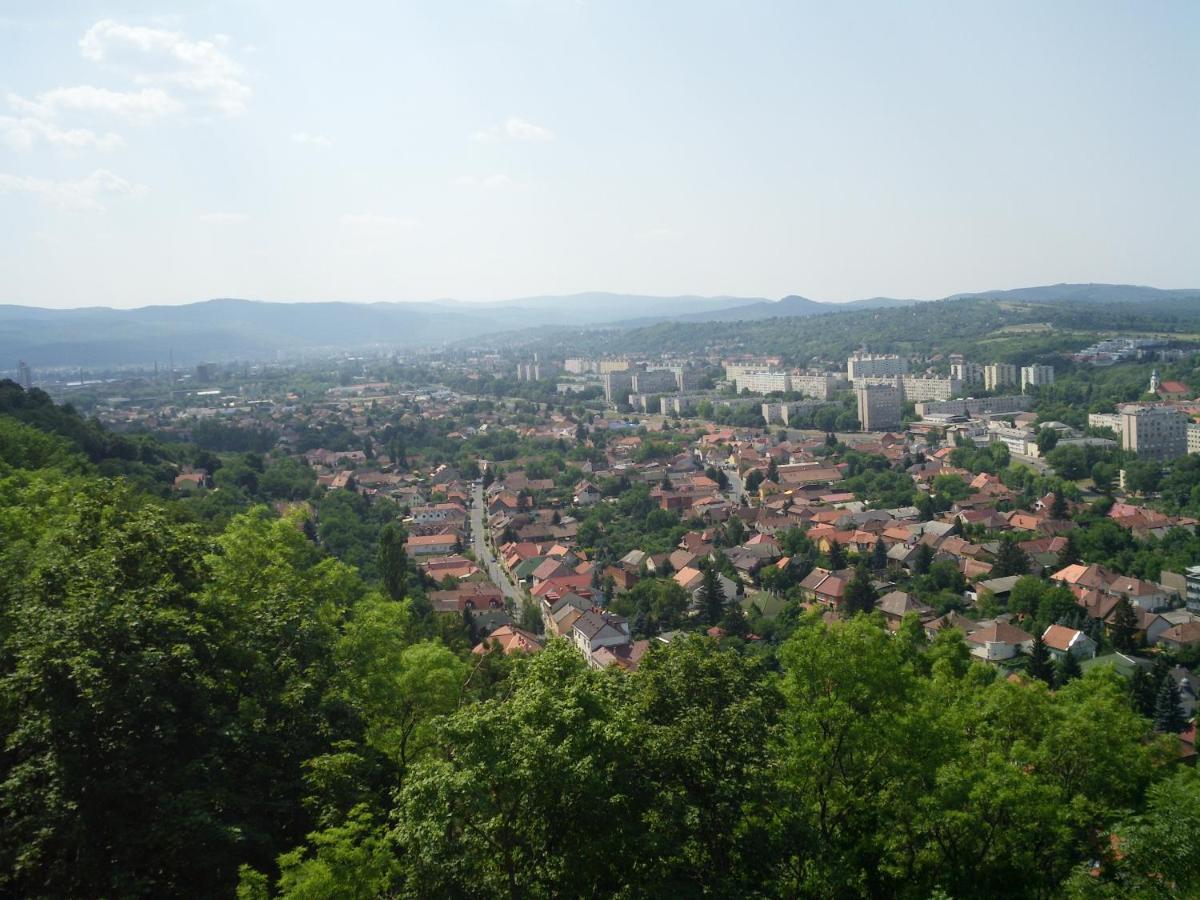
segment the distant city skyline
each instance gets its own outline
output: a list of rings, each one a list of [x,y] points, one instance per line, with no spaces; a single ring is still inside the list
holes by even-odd
[[[1113,282],[1180,288],[1200,287],[1200,171],[1193,161],[1200,142],[1200,6],[1187,3],[854,4],[497,0],[467,4],[214,2],[202,5],[126,1],[55,3],[15,0],[0,17],[0,303],[54,307],[171,305],[222,296],[265,300],[476,301],[583,292],[850,300],[876,296],[934,299],[954,293],[1067,282]]]

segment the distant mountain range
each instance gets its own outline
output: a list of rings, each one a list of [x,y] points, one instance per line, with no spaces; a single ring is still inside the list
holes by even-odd
[[[62,310],[0,305],[0,373],[22,359],[37,367],[70,366],[98,367],[165,361],[170,353],[180,365],[204,360],[263,359],[286,353],[440,346],[483,335],[534,327],[630,327],[665,321],[747,321],[910,306],[925,301],[879,297],[843,303],[820,302],[793,294],[778,300],[751,297],[651,296],[595,292],[560,296],[538,296],[483,304],[446,300],[416,303],[279,303],[232,299],[219,299],[175,306],[154,306],[122,311],[100,307]],[[1200,290],[1163,290],[1149,287],[1105,284],[1063,284],[955,295],[944,300],[972,299],[1040,303],[1057,302],[1102,304],[1200,301]]]

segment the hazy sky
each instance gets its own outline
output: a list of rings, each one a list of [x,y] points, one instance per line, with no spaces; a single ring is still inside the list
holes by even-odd
[[[791,292],[833,301],[875,295],[934,297],[956,292],[1062,281],[1123,281],[1171,287],[1200,287],[1200,3],[1011,2],[881,3],[613,0],[432,0],[428,2],[158,2],[7,0],[0,7],[0,302],[58,306],[176,303],[218,296],[287,300],[485,299],[590,290],[780,296]]]

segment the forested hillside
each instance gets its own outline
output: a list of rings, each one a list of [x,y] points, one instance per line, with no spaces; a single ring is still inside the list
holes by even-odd
[[[634,329],[548,332],[541,330],[472,338],[470,344],[506,348],[526,342],[544,351],[587,355],[676,352],[686,354],[704,351],[782,356],[789,364],[804,366],[819,360],[844,365],[845,357],[863,345],[879,353],[926,354],[949,348],[964,354],[1025,364],[1049,352],[1080,349],[1092,342],[1097,332],[1174,334],[1184,338],[1200,332],[1200,303],[1193,297],[1179,297],[1141,304],[1012,301],[983,298],[951,299],[896,308],[849,310],[826,314],[741,321],[661,323]]]
[[[1200,780],[1176,764],[1177,738],[1156,736],[1117,674],[1100,666],[1058,690],[973,662],[958,631],[947,629],[930,643],[914,618],[892,635],[872,616],[828,624],[819,617],[793,616],[763,651],[695,635],[651,650],[635,673],[593,670],[562,641],[529,658],[470,653],[460,617],[432,614],[397,546],[394,518],[342,492],[323,520],[341,523],[323,534],[280,501],[311,494],[303,473],[250,453],[226,462],[224,482],[204,505],[162,489],[197,449],[111,435],[40,393],[0,381],[0,891],[9,896],[469,897],[1168,897],[1200,893]]]

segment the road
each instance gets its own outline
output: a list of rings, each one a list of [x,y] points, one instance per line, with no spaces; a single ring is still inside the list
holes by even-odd
[[[729,481],[729,487],[728,492],[735,504],[740,505],[745,501],[745,495],[743,481],[739,475],[735,467],[725,467],[724,471]]]
[[[484,501],[482,484],[475,484],[472,495],[471,518],[472,546],[478,563],[501,590],[507,599],[512,601],[515,609],[519,612],[523,607],[525,600],[523,592],[515,586],[497,560],[487,540],[487,530],[484,516],[486,509]]]

